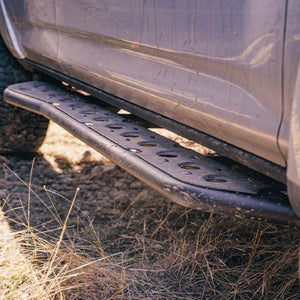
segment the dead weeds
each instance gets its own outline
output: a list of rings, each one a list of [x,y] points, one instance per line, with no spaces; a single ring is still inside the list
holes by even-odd
[[[0,299],[298,299],[300,294],[297,274],[299,230],[282,226],[193,211],[172,203],[131,176],[100,157],[95,158],[90,150],[83,148],[79,155],[80,159],[75,160],[73,154],[63,155],[60,150],[55,154],[49,145],[54,141],[48,138],[49,148],[43,155],[37,157],[33,167],[31,162],[12,157],[7,158],[0,180],[2,207],[6,215],[2,219],[0,250],[2,254],[0,262]],[[71,144],[78,152],[77,141],[63,134],[71,152]],[[51,155],[54,168],[49,159],[44,158]],[[59,132],[55,127],[56,140]],[[79,185],[81,191],[75,191]]]

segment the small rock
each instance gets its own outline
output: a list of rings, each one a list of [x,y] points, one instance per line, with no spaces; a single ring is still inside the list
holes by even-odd
[[[107,165],[103,166],[103,173],[111,171],[115,169],[116,165],[112,164],[111,165]]]
[[[93,177],[100,176],[102,175],[104,171],[102,166],[98,165],[94,167],[91,171],[92,172],[90,172]]]
[[[115,190],[111,193],[111,194],[113,198],[114,198],[124,193],[122,192],[124,191]]]
[[[134,183],[133,181],[130,185],[130,188],[135,189],[141,188],[143,186],[142,182],[136,181]]]
[[[82,214],[85,216],[88,216],[89,215],[89,211],[85,210],[83,212],[82,210]]]
[[[115,201],[120,201],[124,199],[125,199],[126,195],[127,194],[121,193],[116,195],[115,195],[113,199]]]
[[[111,187],[103,187],[101,190],[100,195],[106,194],[111,192],[112,188],[111,190]]]
[[[16,199],[14,199],[10,201],[10,203],[12,206],[19,205],[20,204],[20,200]]]
[[[114,185],[115,188],[121,188],[123,185],[123,181],[117,181]]]
[[[72,179],[68,177],[64,176],[61,180],[62,182],[67,184],[72,183]]]
[[[86,190],[90,188],[90,185],[88,184],[81,184],[77,187],[81,190]]]
[[[0,198],[6,198],[8,193],[7,190],[1,189],[0,192]]]

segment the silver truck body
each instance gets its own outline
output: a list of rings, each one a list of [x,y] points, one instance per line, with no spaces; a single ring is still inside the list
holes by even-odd
[[[300,96],[295,94],[300,52],[300,4],[298,0],[223,0],[144,0],[1,0],[1,33],[11,51],[17,58],[35,62],[81,81],[102,90],[196,129],[265,159],[285,168],[289,160],[293,183],[290,188],[295,208],[295,190],[299,189],[300,173],[296,147],[289,149],[291,120],[297,125],[299,106],[294,104]],[[294,106],[294,118],[290,113]]]

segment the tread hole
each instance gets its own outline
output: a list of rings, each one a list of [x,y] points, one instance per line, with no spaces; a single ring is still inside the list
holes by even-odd
[[[79,112],[85,115],[88,115],[95,114],[95,111],[93,110],[83,110],[85,111],[83,111]]]
[[[206,177],[205,175],[205,179],[207,182],[216,183],[226,183],[227,181],[228,180],[223,177],[217,176],[219,175],[207,175]]]
[[[121,125],[116,124],[114,125],[108,125],[107,127],[111,129],[123,129],[123,126]]]
[[[94,121],[101,122],[105,122],[109,121],[109,118],[97,117],[93,118]]]
[[[175,153],[171,152],[160,152],[157,154],[161,157],[170,158],[174,158],[179,156]]]
[[[143,142],[139,143],[140,146],[145,147],[156,147],[157,145],[157,144],[150,142]]]
[[[133,138],[137,138],[140,136],[138,134],[134,132],[135,133],[127,132],[129,133],[124,133],[123,135],[124,137]]]
[[[193,163],[184,163],[179,165],[180,167],[181,168],[187,170],[200,170],[201,168],[200,166]]]

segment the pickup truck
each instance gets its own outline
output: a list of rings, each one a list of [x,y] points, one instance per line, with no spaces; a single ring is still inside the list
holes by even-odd
[[[300,222],[300,48],[300,2],[296,0],[198,0],[194,1],[184,0],[0,0],[0,127],[0,152],[27,153],[36,151],[41,144],[46,132],[49,119],[57,123],[135,176],[181,205],[210,212],[223,213],[298,226]],[[165,128],[214,150],[218,155],[206,156],[183,147],[148,129],[155,127]],[[128,113],[120,113],[120,108]]]

